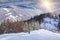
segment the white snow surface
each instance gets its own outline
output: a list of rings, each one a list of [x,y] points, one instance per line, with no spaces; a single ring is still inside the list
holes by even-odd
[[[54,33],[47,30],[41,29],[39,30],[31,31],[29,35],[29,33],[23,33],[25,32],[19,33],[6,34],[0,35],[0,40],[60,40],[60,34],[58,33]]]

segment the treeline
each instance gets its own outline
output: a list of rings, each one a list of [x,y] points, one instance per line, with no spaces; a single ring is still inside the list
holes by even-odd
[[[1,21],[0,28],[0,34],[8,33],[12,33],[25,32],[30,32],[31,30],[35,30],[39,29],[39,22],[32,19],[28,21],[29,20],[25,21],[18,21],[18,20],[14,22],[9,20],[8,18],[6,21],[5,19],[2,23]]]
[[[18,21],[18,20],[14,22],[9,20],[6,20],[0,24],[0,33],[14,33],[19,32],[23,32],[23,28],[22,25],[23,27],[23,22],[22,21]]]

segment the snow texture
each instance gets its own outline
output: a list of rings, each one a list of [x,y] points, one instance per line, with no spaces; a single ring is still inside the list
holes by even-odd
[[[47,17],[42,20],[44,20],[40,25],[41,28],[44,28],[50,30],[56,30],[57,28],[57,24],[58,26],[59,19],[56,19]]]
[[[23,33],[19,33],[7,34],[0,35],[0,40],[60,40],[60,34],[51,32],[47,30],[41,29],[39,30],[31,31],[30,34],[26,33],[21,32]]]

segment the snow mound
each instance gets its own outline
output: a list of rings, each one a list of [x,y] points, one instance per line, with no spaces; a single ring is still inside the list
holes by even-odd
[[[51,32],[47,30],[41,29],[39,30],[31,31],[30,34],[26,33],[19,33],[7,34],[0,35],[0,40],[60,40],[60,34]]]

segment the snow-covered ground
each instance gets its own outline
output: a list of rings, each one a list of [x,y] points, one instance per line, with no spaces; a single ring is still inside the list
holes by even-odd
[[[23,33],[19,33],[7,34],[0,35],[0,40],[60,40],[60,34],[51,32],[47,30],[41,29],[39,30],[31,31],[30,34],[26,33],[21,32]]]

